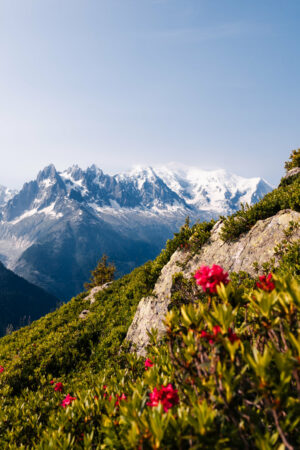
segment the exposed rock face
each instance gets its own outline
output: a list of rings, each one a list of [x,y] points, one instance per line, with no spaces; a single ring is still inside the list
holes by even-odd
[[[84,310],[79,314],[79,318],[82,319],[86,319],[88,315],[90,312],[89,310]]]
[[[298,167],[296,167],[288,171],[284,177],[283,176],[283,180],[298,175],[300,172],[300,168]]]
[[[86,301],[90,301],[90,304],[92,304],[96,301],[95,297],[98,292],[103,290],[110,286],[112,283],[113,282],[108,282],[104,284],[99,286],[95,286],[95,287],[91,289],[88,295],[85,299]]]
[[[134,318],[126,337],[133,345],[132,349],[141,355],[145,354],[145,349],[149,342],[148,332],[153,328],[157,329],[160,335],[164,333],[164,326],[163,321],[171,300],[172,277],[175,273],[182,272],[186,278],[190,278],[195,271],[202,265],[220,264],[226,271],[232,272],[245,271],[255,276],[253,265],[255,261],[260,265],[274,257],[274,247],[285,238],[284,229],[288,227],[290,221],[300,221],[300,213],[289,210],[283,210],[274,216],[258,222],[249,232],[242,235],[234,242],[223,242],[220,237],[220,233],[222,226],[222,222],[217,222],[212,231],[210,240],[204,245],[198,254],[193,256],[189,252],[178,250],[173,254],[167,265],[163,268],[155,286],[153,295],[142,299],[139,304]],[[300,239],[300,229],[294,231],[292,239]]]

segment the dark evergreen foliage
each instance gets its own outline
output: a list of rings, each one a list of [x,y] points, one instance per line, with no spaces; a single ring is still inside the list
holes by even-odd
[[[84,284],[85,289],[90,289],[96,286],[100,286],[108,282],[111,282],[114,278],[115,273],[116,269],[115,265],[113,263],[109,263],[107,255],[104,254],[98,263],[96,268],[91,272],[91,278],[90,282]]]

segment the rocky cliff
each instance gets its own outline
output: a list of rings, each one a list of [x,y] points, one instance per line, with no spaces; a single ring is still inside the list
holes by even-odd
[[[248,233],[244,233],[236,240],[232,242],[224,242],[220,236],[222,221],[217,222],[212,230],[210,239],[196,255],[188,250],[177,250],[162,270],[154,289],[153,295],[143,298],[139,304],[132,323],[128,331],[126,339],[132,343],[132,348],[142,355],[145,354],[145,349],[149,342],[148,332],[153,328],[157,329],[160,335],[165,331],[163,321],[170,303],[173,275],[181,271],[188,280],[201,265],[220,264],[226,271],[233,272],[244,271],[252,275],[256,274],[252,263],[256,262],[260,265],[274,257],[276,266],[278,261],[273,248],[285,239],[285,230],[291,221],[300,222],[300,213],[292,210],[283,210],[268,219],[258,221]],[[295,240],[300,238],[300,229],[296,227],[289,239]]]

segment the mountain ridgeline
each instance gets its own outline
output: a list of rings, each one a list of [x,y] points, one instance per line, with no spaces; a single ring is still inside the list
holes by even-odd
[[[166,241],[184,222],[187,215],[192,221],[215,218],[220,214],[228,214],[238,210],[241,202],[254,203],[273,188],[263,180],[258,178],[246,179],[235,175],[231,175],[222,170],[210,172],[189,168],[160,167],[155,169],[149,168],[136,168],[130,172],[113,176],[107,175],[94,165],[83,171],[77,165],[59,173],[52,164],[41,171],[35,180],[26,183],[18,193],[2,190],[4,204],[0,205],[0,260],[9,268],[32,283],[36,284],[62,300],[67,300],[82,290],[83,283],[88,280],[90,272],[104,252],[117,267],[117,277],[125,274],[158,254]]]

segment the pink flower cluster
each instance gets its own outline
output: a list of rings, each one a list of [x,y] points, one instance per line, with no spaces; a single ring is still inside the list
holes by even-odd
[[[121,400],[127,400],[127,398],[125,394],[123,392],[121,395],[117,395],[117,399],[115,403],[115,406],[119,406]]]
[[[62,407],[65,408],[69,405],[75,400],[78,398],[74,397],[73,397],[69,394],[67,394],[65,398],[63,400],[61,404]],[[50,382],[51,385],[55,385],[54,387],[54,391],[59,392],[63,392],[64,386],[62,382],[57,382],[57,384],[53,378]]]
[[[270,292],[275,289],[275,285],[273,281],[272,280],[272,273],[269,273],[268,276],[264,275],[260,276],[259,277],[260,282],[257,282],[256,284],[258,288],[263,290],[267,292]]]
[[[213,333],[211,334],[203,330],[200,335],[200,336],[206,340],[211,344],[214,344],[218,337],[218,334],[221,334],[221,330],[220,326],[216,325],[217,326],[213,326]],[[228,337],[231,343],[233,343],[239,339],[235,333],[233,332],[231,328],[228,328]]]
[[[120,394],[122,395],[117,395],[116,398],[115,406],[119,406],[121,400],[127,400],[127,395],[126,397],[125,393]],[[106,391],[107,389],[107,385],[103,385],[103,390]],[[103,395],[104,398],[106,398],[108,394],[106,393],[108,392],[104,392]],[[109,395],[108,400],[111,401],[112,399],[112,395]],[[98,400],[99,399],[98,396],[94,396],[94,399]]]
[[[0,373],[3,373],[4,371],[4,367],[2,366],[0,366]]]
[[[172,384],[168,384],[166,387],[162,386],[161,385],[161,389],[154,388],[154,389],[149,395],[150,401],[146,403],[148,406],[155,407],[159,405],[161,403],[163,406],[164,412],[166,412],[171,408],[179,403],[178,390],[173,388]]]
[[[54,391],[58,392],[62,392],[64,387],[62,383],[60,382],[59,382],[55,384]]]
[[[73,397],[69,394],[67,394],[67,395],[63,400],[61,404],[61,406],[65,408],[69,405],[75,400],[78,398],[74,397]]]
[[[201,286],[204,292],[209,292],[212,294],[216,293],[217,291],[216,287],[222,283],[225,285],[229,284],[228,273],[224,271],[222,267],[214,264],[212,267],[202,265],[197,271],[194,276],[197,284]]]
[[[153,367],[154,364],[151,359],[147,358],[145,361],[144,366],[145,364],[145,370],[149,370],[147,369]]]

